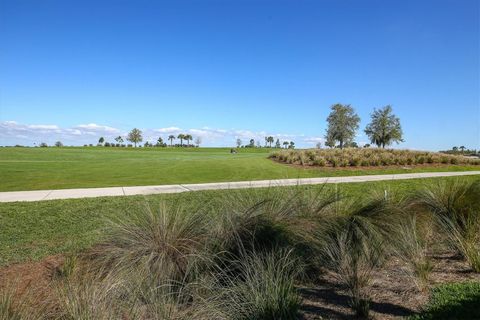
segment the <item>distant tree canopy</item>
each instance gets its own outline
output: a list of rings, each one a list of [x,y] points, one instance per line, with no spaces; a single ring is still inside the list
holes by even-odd
[[[360,118],[355,112],[353,108],[349,105],[336,104],[331,106],[331,112],[327,118],[328,126],[325,138],[326,138],[326,145],[332,147],[338,142],[340,148],[343,148],[345,144],[351,142],[355,136],[355,134],[359,127]]]
[[[366,126],[365,132],[369,138],[371,142],[379,147],[385,148],[385,146],[388,146],[395,142],[397,143],[405,141],[402,139],[403,134],[399,118],[393,114],[392,106],[388,105],[380,109],[374,109],[374,111],[371,115],[371,122]]]
[[[275,148],[281,148],[280,140],[277,138],[275,145]]]
[[[123,138],[120,136],[119,136],[115,138],[115,141],[120,144],[124,142]]]
[[[105,140],[104,137],[100,137],[98,142],[99,144],[103,144]]]
[[[60,141],[56,141],[58,142],[55,142],[55,146],[58,147],[62,147],[63,145],[64,144]]]
[[[237,138],[236,141],[237,148],[239,148],[242,144],[242,140],[239,138]]]
[[[273,142],[274,142],[274,137],[273,136],[269,136],[268,138],[267,136],[267,142],[268,142],[270,147],[271,147]]]
[[[136,148],[137,144],[143,141],[142,131],[136,128],[134,128],[128,133],[127,140],[133,143]]]
[[[185,134],[180,134],[176,137],[179,139],[180,139],[180,145],[183,146],[183,141],[185,138]]]
[[[172,147],[173,141],[174,140],[176,139],[174,135],[169,135],[168,140],[170,140],[170,144]]]
[[[187,145],[189,145],[189,141],[193,140],[193,138],[190,134],[186,134],[185,133],[184,138],[187,142]]]

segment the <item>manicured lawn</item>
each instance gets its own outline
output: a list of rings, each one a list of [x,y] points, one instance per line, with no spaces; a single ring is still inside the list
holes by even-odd
[[[31,259],[37,260],[49,255],[60,253],[74,252],[89,247],[100,240],[102,236],[102,228],[107,225],[109,218],[119,218],[135,211],[144,210],[147,204],[155,211],[161,200],[178,201],[185,206],[199,207],[207,205],[210,198],[229,192],[248,192],[248,190],[238,191],[222,190],[224,191],[210,191],[163,195],[94,198],[32,202],[0,203],[0,265],[23,261]],[[405,194],[430,181],[437,181],[441,179],[455,179],[457,178],[436,178],[434,179],[393,181],[298,187],[307,189],[318,190],[322,188],[334,188],[350,196],[364,197],[370,191],[376,188]],[[472,176],[457,179],[476,180],[480,180],[480,177]],[[270,191],[266,189],[254,189],[249,192],[264,192]]]
[[[478,166],[419,167],[411,169],[394,168],[382,169],[354,169],[298,168],[275,162],[266,158],[272,149],[240,149],[239,154],[230,154],[230,148],[197,148],[193,149],[171,148],[109,148],[105,147],[77,148],[0,148],[0,191],[9,191],[120,186],[151,185],[235,181],[290,178],[398,173],[445,171],[479,170]]]

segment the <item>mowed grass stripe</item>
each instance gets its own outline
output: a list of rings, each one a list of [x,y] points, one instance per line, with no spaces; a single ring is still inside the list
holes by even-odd
[[[230,148],[113,148],[93,147],[77,148],[0,148],[0,191],[12,191],[81,188],[150,185],[181,184],[297,178],[383,174],[441,171],[455,171],[478,170],[478,167],[459,166],[423,167],[408,169],[397,168],[359,169],[303,168],[277,163],[267,158],[271,148],[240,149],[238,154],[230,154]]]

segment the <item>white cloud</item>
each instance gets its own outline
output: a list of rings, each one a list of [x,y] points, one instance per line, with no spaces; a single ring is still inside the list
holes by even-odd
[[[80,129],[87,130],[93,132],[98,132],[113,133],[117,133],[120,131],[117,129],[112,127],[100,125],[93,123],[89,123],[91,124],[81,124],[76,126],[75,128]]]
[[[50,130],[59,130],[60,128],[56,125],[28,125],[27,127],[31,129]]]
[[[179,132],[183,129],[173,126],[172,127],[168,127],[164,128],[153,129],[154,132],[163,133],[174,133]]]

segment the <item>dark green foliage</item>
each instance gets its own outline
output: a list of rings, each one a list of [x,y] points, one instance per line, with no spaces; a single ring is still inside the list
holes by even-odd
[[[434,320],[438,319],[451,320],[469,320],[480,319],[480,282],[466,282],[464,283],[456,283],[441,285],[437,287],[433,288],[430,300],[423,312],[410,318],[412,320]]]

